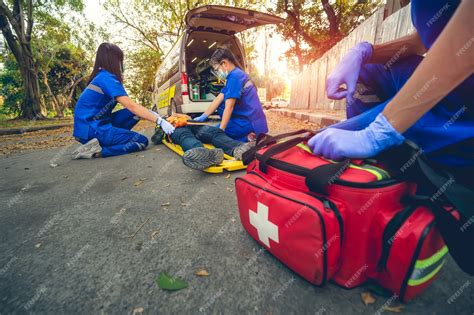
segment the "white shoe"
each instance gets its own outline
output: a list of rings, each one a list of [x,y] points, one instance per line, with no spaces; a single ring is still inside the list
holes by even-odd
[[[90,159],[94,157],[94,154],[99,153],[103,150],[99,143],[98,139],[94,138],[88,142],[87,143],[80,146],[73,151],[72,155],[72,159],[76,160],[79,159]]]

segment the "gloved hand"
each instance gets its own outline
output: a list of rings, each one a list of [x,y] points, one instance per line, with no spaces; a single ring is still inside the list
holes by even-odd
[[[157,120],[157,125],[159,125],[167,135],[171,134],[175,131],[175,127],[170,123],[164,119],[160,117]]]
[[[368,62],[372,56],[373,48],[371,44],[367,42],[361,42],[351,49],[344,57],[328,77],[326,83],[326,90],[328,98],[339,100],[345,97],[349,105],[353,102],[353,95],[355,91],[357,82],[362,65]],[[346,90],[339,88],[345,82],[347,88]]]
[[[203,122],[207,120],[208,119],[208,115],[207,115],[204,113],[198,117],[194,118],[193,121],[199,122]]]
[[[333,128],[328,128],[313,137],[308,141],[308,145],[312,150],[314,155],[321,155],[332,160],[339,160],[345,158],[366,158],[375,156],[380,152],[390,147],[402,144],[405,139],[402,135],[395,130],[381,112],[372,123],[365,129],[358,131],[352,131]]]

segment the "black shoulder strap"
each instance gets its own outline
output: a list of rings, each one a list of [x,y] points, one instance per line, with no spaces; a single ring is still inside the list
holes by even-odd
[[[435,169],[430,163],[420,148],[413,142],[408,140],[400,146],[389,149],[378,156],[377,159],[386,164],[395,177],[401,177],[412,181],[422,185],[431,184],[431,194],[430,198],[432,202],[436,201],[444,196],[459,212],[465,218],[470,218],[474,216],[474,192],[458,182],[451,174],[441,169]]]
[[[317,167],[309,171],[307,175],[305,180],[306,184],[311,191],[322,194],[327,194],[327,187],[331,184],[335,182],[349,166],[351,161],[350,159],[345,159],[343,161],[324,165]]]

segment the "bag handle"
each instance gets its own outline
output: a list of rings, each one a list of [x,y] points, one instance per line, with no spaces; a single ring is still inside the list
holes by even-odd
[[[279,140],[289,137],[294,136],[301,134],[307,133],[313,133],[313,132],[305,129],[302,129],[295,131],[274,136],[266,134],[259,134],[256,142],[256,146],[250,149],[243,154],[242,158],[243,164],[247,165],[253,160],[255,159],[256,152],[268,145],[275,144]]]
[[[294,138],[279,144],[273,146],[263,153],[261,159],[259,159],[259,169],[264,173],[266,173],[267,169],[267,163],[270,158],[275,155],[282,152],[287,150],[292,147],[304,141],[308,140],[308,136],[304,137],[300,137]]]

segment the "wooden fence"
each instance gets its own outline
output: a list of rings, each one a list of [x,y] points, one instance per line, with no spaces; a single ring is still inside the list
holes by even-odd
[[[328,76],[343,56],[355,45],[359,42],[364,41],[377,44],[389,41],[404,36],[413,32],[414,28],[411,21],[410,8],[410,4],[398,10],[384,19],[387,15],[387,11],[392,12],[393,8],[393,0],[389,0],[386,5],[375,12],[375,13],[329,50],[320,58],[310,65],[292,81],[290,101],[289,108],[296,109],[326,109],[341,110],[345,108],[345,101],[336,101],[328,99],[325,92],[325,83]]]

